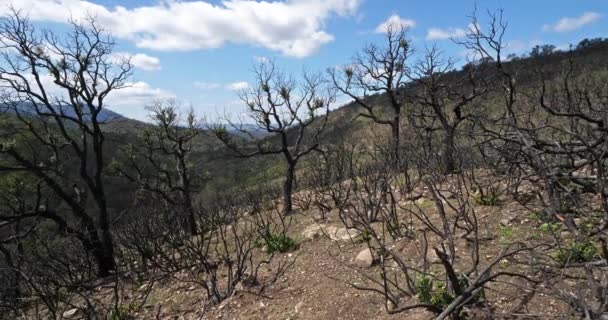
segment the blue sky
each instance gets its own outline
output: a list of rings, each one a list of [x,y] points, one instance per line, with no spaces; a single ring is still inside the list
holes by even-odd
[[[133,79],[134,87],[115,96],[111,101],[111,109],[130,117],[146,120],[144,105],[154,99],[175,97],[201,114],[231,113],[238,114],[244,110],[234,90],[251,83],[251,67],[261,57],[276,59],[278,66],[288,72],[297,74],[304,70],[314,71],[348,63],[353,54],[367,43],[382,41],[382,34],[375,32],[388,18],[410,26],[409,34],[417,51],[423,51],[425,47],[436,44],[448,55],[464,60],[463,49],[453,44],[447,37],[461,35],[469,22],[468,16],[476,5],[482,17],[486,9],[504,8],[504,16],[509,24],[506,38],[510,52],[521,54],[529,51],[533,45],[548,43],[564,48],[587,37],[606,37],[608,29],[608,0],[488,0],[484,1],[446,0],[284,0],[251,1],[243,0],[211,1],[139,0],[13,0],[12,4],[27,13],[35,24],[60,33],[66,30],[65,22],[70,16],[78,18],[93,13],[117,40],[116,52],[132,55],[137,67]],[[6,14],[6,7],[0,7],[0,15]],[[12,1],[0,0],[8,5]]]

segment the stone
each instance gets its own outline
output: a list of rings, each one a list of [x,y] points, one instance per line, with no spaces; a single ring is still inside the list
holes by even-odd
[[[316,224],[314,224],[309,226],[303,230],[302,235],[305,239],[311,239],[309,240],[315,239],[319,237],[323,234],[323,232],[320,225]]]
[[[338,241],[348,241],[355,238],[360,235],[361,232],[355,229],[338,228],[333,226],[329,226],[326,231],[329,236],[331,240]]]
[[[79,310],[77,308],[73,308],[73,309],[68,310],[63,313],[63,318],[71,318],[75,317]]]
[[[355,266],[362,268],[368,268],[372,266],[373,262],[373,256],[371,251],[368,247],[360,252],[359,253],[356,257],[354,261]]]
[[[295,313],[299,313],[302,308],[304,304],[303,301],[300,301],[299,303],[295,305],[294,309]]]
[[[361,232],[355,229],[340,228],[335,226],[328,226],[321,224],[312,224],[304,229],[302,232],[302,236],[306,239],[312,240],[317,238],[325,234],[328,235],[331,240],[336,241],[348,241],[359,236]]]
[[[418,205],[422,205],[426,203],[427,201],[428,200],[423,197],[420,198],[416,200],[415,201],[414,203]]]

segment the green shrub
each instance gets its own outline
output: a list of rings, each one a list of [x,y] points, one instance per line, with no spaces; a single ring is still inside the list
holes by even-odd
[[[418,294],[418,297],[421,302],[430,303],[433,293],[433,283],[432,279],[428,276],[424,275],[420,275],[422,276],[417,277],[415,283],[415,288]]]
[[[415,279],[414,287],[418,295],[418,299],[423,303],[431,304],[436,307],[443,310],[456,298],[448,292],[445,282],[433,281],[430,275],[420,275]],[[460,288],[464,290],[469,286],[469,280],[462,274],[457,275]],[[477,303],[480,299],[484,297],[484,291],[482,290],[470,299],[467,304]]]
[[[513,241],[515,239],[513,227],[509,226],[499,226],[499,231],[501,239],[501,242],[505,243],[509,243]]]
[[[448,293],[445,284],[442,282],[434,282],[430,276],[426,275],[421,275],[417,277],[414,285],[418,295],[419,302],[431,304],[438,308],[443,309],[453,301],[454,297]]]
[[[489,187],[487,191],[485,192],[480,192],[474,195],[473,199],[476,204],[482,206],[495,206],[499,204],[499,195],[498,188],[494,187]]]
[[[583,241],[577,241],[559,249],[555,257],[557,261],[563,264],[572,263],[580,263],[592,261],[599,256],[599,251],[593,242],[589,240]]]
[[[539,230],[544,233],[554,234],[555,233],[561,229],[561,223],[551,223],[545,222],[539,226]]]
[[[257,241],[257,245],[261,247],[265,245],[268,253],[273,253],[278,252],[283,253],[295,249],[297,245],[295,241],[291,238],[285,234],[271,234],[262,238]]]
[[[366,243],[371,241],[372,239],[372,234],[369,230],[365,229],[360,233],[359,237],[362,241],[366,242]]]

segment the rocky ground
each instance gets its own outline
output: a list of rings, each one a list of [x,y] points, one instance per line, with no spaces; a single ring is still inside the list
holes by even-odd
[[[314,211],[305,211],[293,215],[289,235],[296,240],[298,248],[290,252],[279,254],[271,264],[262,270],[262,274],[272,274],[279,264],[294,263],[276,283],[260,292],[260,288],[242,288],[220,304],[205,308],[205,291],[198,286],[191,283],[179,281],[179,276],[154,283],[144,306],[133,313],[137,319],[351,319],[432,319],[433,314],[423,309],[417,309],[393,315],[387,313],[382,296],[376,292],[355,289],[353,285],[363,286],[370,284],[365,276],[377,277],[378,269],[371,265],[375,262],[357,230],[346,230],[335,213],[330,214],[324,222],[316,219]],[[482,206],[476,207],[480,228],[480,237],[484,240],[480,249],[481,265],[493,259],[506,244],[516,239],[538,241],[542,235],[538,231],[538,225],[530,216],[530,212],[514,202],[504,201],[497,206],[487,207]],[[513,318],[512,310],[519,302],[522,293],[499,285],[487,292],[490,303],[485,307],[497,314],[504,314],[504,318]],[[534,296],[534,303],[530,303],[527,312],[533,315],[530,319],[570,319],[557,316],[563,314],[566,306],[562,303],[541,295]],[[416,239],[403,238],[389,245],[414,265],[423,263]],[[457,240],[457,252],[462,252],[460,268],[465,268],[469,250],[465,238]],[[148,285],[132,286],[125,299],[136,299],[148,292]],[[100,295],[112,296],[112,284],[99,287]],[[471,310],[469,319],[487,319],[480,310]],[[434,210],[430,199],[418,199],[418,205]],[[438,259],[430,251],[428,258],[431,263],[438,264]],[[66,318],[77,319],[79,314],[69,314],[74,310],[66,310]]]

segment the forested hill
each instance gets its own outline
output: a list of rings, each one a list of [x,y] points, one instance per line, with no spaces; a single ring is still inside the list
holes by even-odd
[[[568,51],[560,51],[549,45],[534,47],[531,52],[520,56],[510,55],[505,63],[506,70],[512,70],[519,85],[524,88],[537,84],[541,76],[549,78],[560,76],[572,65],[576,74],[583,74],[588,77],[608,77],[608,39],[585,39]],[[195,139],[193,162],[197,171],[213,173],[213,178],[206,183],[205,190],[241,188],[264,181],[275,181],[281,178],[285,169],[280,156],[260,157],[246,159],[237,158],[211,135],[206,132]],[[371,134],[387,130],[367,118],[357,116],[364,110],[355,102],[351,102],[330,112],[326,128],[321,138],[324,143],[335,144],[353,138],[362,143],[371,142]],[[132,136],[147,125],[123,119],[110,125],[112,131],[125,132]],[[385,93],[364,97],[371,105],[378,105],[380,109],[387,108],[389,104]],[[461,79],[472,65],[466,65],[458,70],[452,71],[446,76]],[[251,123],[244,127],[255,133],[263,132],[263,129],[257,128]],[[275,144],[278,138],[271,135],[261,138]],[[497,99],[492,92],[482,99],[490,101]],[[292,140],[296,137],[297,127],[289,130]],[[242,134],[234,131],[228,126],[228,130],[247,140]],[[115,140],[119,143],[130,141],[127,137]],[[408,90],[419,90],[415,84]]]

